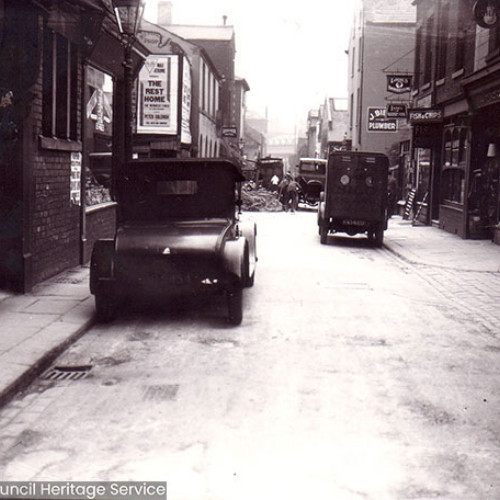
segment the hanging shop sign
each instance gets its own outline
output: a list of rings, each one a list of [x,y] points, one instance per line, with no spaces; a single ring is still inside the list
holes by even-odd
[[[223,126],[221,131],[222,133],[222,137],[226,137],[235,138],[238,136],[237,131],[237,127],[235,126]]]
[[[396,103],[390,103],[387,105],[387,109],[386,116],[389,118],[406,118],[407,116],[407,108],[406,104]]]
[[[416,108],[408,110],[408,117],[410,124],[434,124],[443,122],[443,113],[442,109],[436,108]]]
[[[398,132],[398,123],[397,119],[391,119],[387,117],[387,109],[384,107],[368,107],[368,115],[367,128],[368,132]]]
[[[412,77],[409,75],[387,75],[387,91],[393,93],[400,94],[412,91],[411,90],[412,82]]]
[[[473,10],[475,20],[478,25],[484,28],[491,29],[497,27],[500,23],[500,0],[478,0],[475,4]]]
[[[172,135],[177,135],[179,127],[178,111],[179,99],[179,55],[163,55],[161,56],[148,56],[139,74],[138,96],[137,133]]]

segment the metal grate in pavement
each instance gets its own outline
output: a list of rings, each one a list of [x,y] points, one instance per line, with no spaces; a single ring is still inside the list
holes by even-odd
[[[169,385],[152,385],[147,387],[143,396],[143,400],[148,401],[157,401],[174,400],[177,394],[179,388],[179,384],[171,384]]]
[[[40,378],[43,380],[58,381],[77,380],[81,380],[88,376],[92,367],[91,365],[82,365],[78,366],[56,366],[52,367],[42,374]]]

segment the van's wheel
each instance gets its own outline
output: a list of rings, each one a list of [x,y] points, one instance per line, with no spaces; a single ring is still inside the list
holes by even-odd
[[[234,289],[236,290],[227,291],[228,320],[229,324],[236,326],[241,324],[243,316],[243,292],[241,288]]]
[[[327,243],[328,229],[324,227],[320,227],[320,232],[319,230],[320,238],[320,242],[321,244],[325,244]]]
[[[374,233],[374,243],[375,247],[382,247],[383,243],[384,235],[384,230],[382,225],[379,225],[376,229]]]
[[[108,295],[101,293],[97,293],[95,296],[95,305],[96,311],[97,321],[102,322],[109,322],[115,319],[117,307],[116,300]]]

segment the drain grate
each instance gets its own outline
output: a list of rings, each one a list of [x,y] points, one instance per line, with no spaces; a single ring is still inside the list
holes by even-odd
[[[91,365],[81,365],[77,366],[55,366],[47,370],[40,378],[43,380],[57,381],[76,380],[80,380],[86,377],[89,373],[92,367]]]
[[[149,401],[157,401],[174,400],[177,394],[180,385],[152,385],[147,387],[142,400]]]

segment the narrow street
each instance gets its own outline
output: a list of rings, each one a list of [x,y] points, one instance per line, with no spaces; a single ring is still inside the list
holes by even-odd
[[[223,301],[216,299],[180,308],[129,309],[111,324],[95,326],[53,364],[86,376],[59,380],[41,378],[0,411],[0,480],[168,480],[168,500],[277,500],[424,499],[437,498],[478,500],[500,498],[500,343],[494,329],[500,284],[497,275],[423,266],[404,261],[385,248],[373,249],[365,238],[329,236],[327,245],[320,245],[314,211],[291,214],[246,214],[257,221],[259,258],[255,286],[244,291],[244,317],[241,327],[227,327]]]

